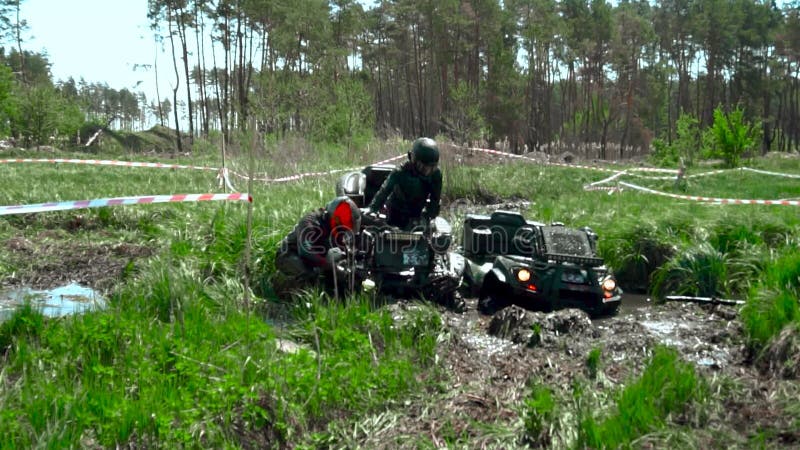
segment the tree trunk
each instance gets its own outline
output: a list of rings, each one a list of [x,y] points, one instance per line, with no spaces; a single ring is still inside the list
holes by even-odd
[[[187,100],[187,107],[189,131],[189,138],[190,146],[193,142],[194,132],[194,115],[192,98],[191,93],[191,81],[189,65],[186,28],[187,26],[185,22],[185,14],[182,8],[179,8],[177,12],[177,29],[181,46],[182,58],[183,62]]]
[[[180,78],[179,76],[177,59],[175,53],[175,48],[173,31],[172,26],[171,14],[168,14],[168,28],[170,40],[173,63],[173,67],[176,80],[175,85],[173,88],[173,108],[175,124],[176,140],[176,145],[178,153],[183,153],[182,141],[180,133],[180,128],[178,106],[178,95],[177,95],[180,85]]]
[[[199,12],[198,1],[196,0],[194,4],[195,8],[195,36],[198,55],[198,84],[200,100],[201,124],[203,137],[207,139],[209,135],[209,109],[206,88],[206,80],[205,75],[206,69],[204,48],[205,50],[204,41],[205,31],[204,20],[202,16]]]

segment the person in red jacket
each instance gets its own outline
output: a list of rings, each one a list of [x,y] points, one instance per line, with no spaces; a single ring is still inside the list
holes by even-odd
[[[275,262],[276,270],[286,278],[287,285],[297,288],[315,283],[323,273],[332,275],[337,262],[343,258],[344,254],[341,249],[346,240],[360,231],[361,211],[349,197],[343,196],[333,200],[323,209],[312,211],[305,215],[288,235],[282,240],[276,253]]]

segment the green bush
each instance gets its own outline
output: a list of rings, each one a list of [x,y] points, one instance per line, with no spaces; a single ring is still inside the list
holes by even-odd
[[[702,132],[698,119],[692,115],[684,113],[680,115],[676,123],[676,138],[669,144],[661,139],[654,139],[652,143],[653,151],[650,156],[651,161],[658,165],[665,166],[677,166],[682,160],[688,166],[692,166],[702,147]]]
[[[702,243],[696,246],[682,251],[654,271],[650,290],[653,296],[660,299],[667,295],[686,295],[710,297],[728,296],[729,292],[727,284],[729,277],[729,256],[717,250],[707,243]]]
[[[738,167],[741,158],[746,152],[754,150],[760,141],[759,136],[760,127],[757,123],[751,124],[746,123],[744,117],[744,111],[738,108],[729,113],[725,113],[720,106],[714,110],[714,121],[712,126],[708,131],[713,145],[708,149],[708,156],[722,158],[728,167]]]

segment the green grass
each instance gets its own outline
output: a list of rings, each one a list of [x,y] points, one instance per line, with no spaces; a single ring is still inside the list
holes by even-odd
[[[785,327],[792,323],[796,324],[800,323],[800,305],[798,301],[800,294],[800,257],[795,246],[790,246],[775,254],[760,277],[759,281],[752,287],[748,302],[742,312],[742,319],[753,346],[757,350],[763,347]]]
[[[418,375],[431,365],[440,322],[432,309],[423,309],[406,327],[395,327],[389,313],[375,308],[368,299],[354,298],[343,304],[326,304],[313,294],[299,300],[310,305],[287,334],[306,349],[292,355],[276,351],[276,330],[235,302],[243,294],[205,285],[189,267],[156,260],[137,280],[114,296],[110,310],[41,323],[41,317],[23,309],[3,326],[3,336],[14,333],[6,361],[0,407],[5,412],[0,418],[0,441],[24,448],[39,445],[50,447],[78,446],[87,431],[104,447],[132,441],[145,444],[222,446],[247,443],[249,433],[269,435],[273,445],[291,441],[326,422],[373,409],[419,385]]]
[[[613,410],[607,417],[597,418],[590,412],[581,421],[577,448],[630,448],[636,439],[649,433],[655,432],[667,426],[669,421],[678,419],[682,415],[690,414],[690,409],[695,402],[702,402],[707,394],[707,389],[703,381],[695,372],[694,366],[681,360],[675,350],[664,347],[656,347],[651,359],[639,378],[631,381],[617,394]]]

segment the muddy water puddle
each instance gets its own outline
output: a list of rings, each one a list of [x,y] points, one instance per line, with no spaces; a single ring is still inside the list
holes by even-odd
[[[620,310],[617,316],[595,320],[597,327],[612,333],[624,328],[629,339],[635,339],[637,335],[677,349],[689,360],[700,366],[717,368],[731,364],[737,358],[734,354],[736,345],[732,341],[731,337],[739,334],[735,329],[735,325],[727,318],[693,304],[657,304],[645,295],[631,295],[626,294],[623,298]]]
[[[76,283],[72,283],[47,290],[36,290],[26,287],[0,291],[0,321],[8,319],[18,307],[28,302],[48,317],[58,317],[87,311],[104,307],[105,299],[95,291],[90,288],[82,286]]]

